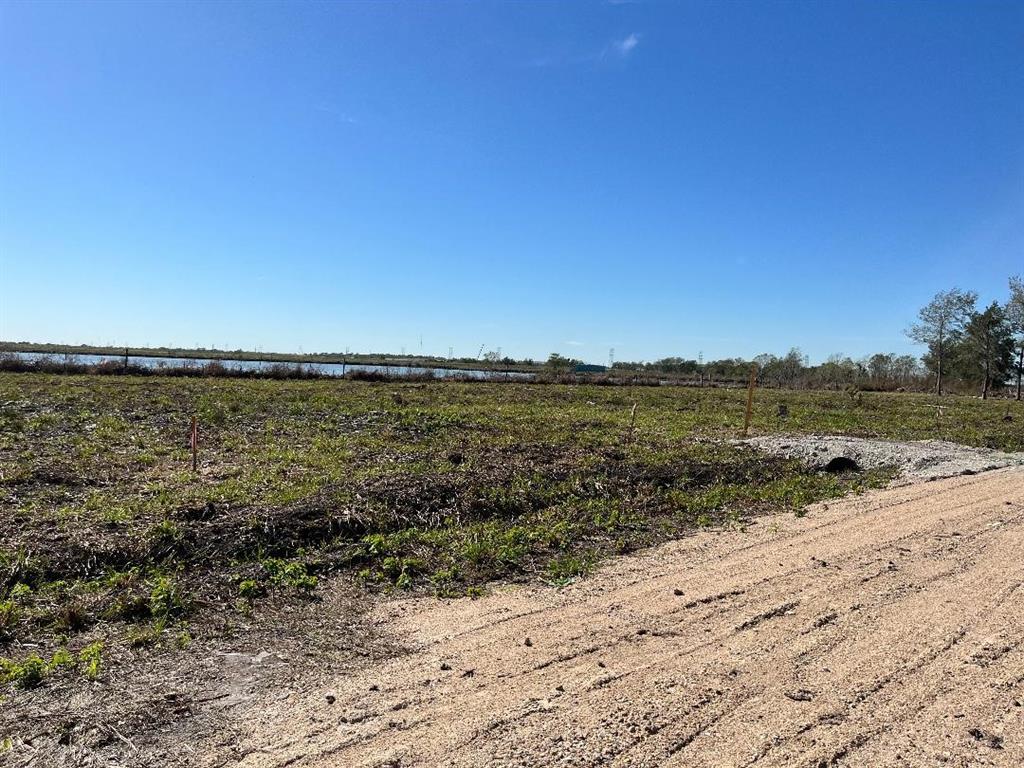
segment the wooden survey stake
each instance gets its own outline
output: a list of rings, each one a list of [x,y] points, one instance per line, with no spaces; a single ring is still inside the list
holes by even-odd
[[[193,415],[191,430],[190,445],[192,453],[192,470],[197,471],[198,432],[197,417]]]
[[[752,411],[753,395],[757,376],[758,366],[755,362],[751,367],[750,374],[743,432],[743,438],[747,437]]]

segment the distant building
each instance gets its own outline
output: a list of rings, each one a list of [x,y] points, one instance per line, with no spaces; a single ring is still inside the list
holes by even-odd
[[[591,364],[579,363],[575,366],[574,373],[602,373],[606,371],[607,367],[603,365],[597,365]]]

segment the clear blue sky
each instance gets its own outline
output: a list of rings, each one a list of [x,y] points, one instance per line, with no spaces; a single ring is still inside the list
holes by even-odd
[[[1024,270],[1024,2],[689,3],[685,2],[467,3],[10,3],[0,6],[0,339],[303,350],[414,351],[474,356],[481,345],[519,358],[560,352],[597,362],[669,356],[748,356],[798,345],[812,357],[913,349],[901,332],[934,291],[954,286],[976,289],[985,301],[1005,298],[1007,276]]]

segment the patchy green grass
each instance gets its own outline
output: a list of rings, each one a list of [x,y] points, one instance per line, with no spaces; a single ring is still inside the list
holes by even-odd
[[[65,376],[0,373],[0,656],[13,655],[17,643],[33,642],[45,655],[4,661],[4,680],[12,685],[37,684],[50,674],[77,667],[88,679],[101,674],[100,645],[172,650],[229,625],[232,612],[272,611],[291,600],[317,600],[325,575],[350,572],[370,590],[423,590],[445,595],[475,595],[488,580],[538,578],[558,585],[583,575],[604,558],[712,525],[741,528],[746,518],[766,511],[801,510],[806,504],[885,483],[887,474],[827,475],[726,442],[743,424],[744,393],[735,390],[603,387],[439,382],[423,384]],[[1011,450],[1024,450],[1024,408],[1015,403],[893,394],[762,392],[755,403],[752,433],[815,432],[907,439],[938,438]],[[200,472],[192,473],[188,436],[193,414],[200,423]],[[776,417],[781,403],[789,408],[785,422]],[[628,430],[635,402],[635,428]]]

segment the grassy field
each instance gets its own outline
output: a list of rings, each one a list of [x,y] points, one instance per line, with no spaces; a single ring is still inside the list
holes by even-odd
[[[742,527],[744,520],[763,512],[788,510],[888,481],[885,472],[842,476],[819,473],[729,442],[741,428],[745,393],[736,390],[437,383],[294,382],[7,374],[0,379],[0,683],[11,689],[35,687],[52,676],[102,679],[110,662],[131,650],[171,654],[205,638],[224,637],[259,616],[272,628],[323,598],[325,579],[348,578],[368,593],[410,590],[449,596],[473,595],[493,580],[541,579],[557,585],[584,573],[603,557],[655,543],[704,526]],[[765,392],[758,393],[751,433],[816,432],[907,439],[937,438],[1009,450],[1024,450],[1024,410],[1019,403],[890,394]],[[193,413],[200,424],[199,472],[192,473],[188,439]],[[788,419],[778,418],[778,405],[788,405]]]

